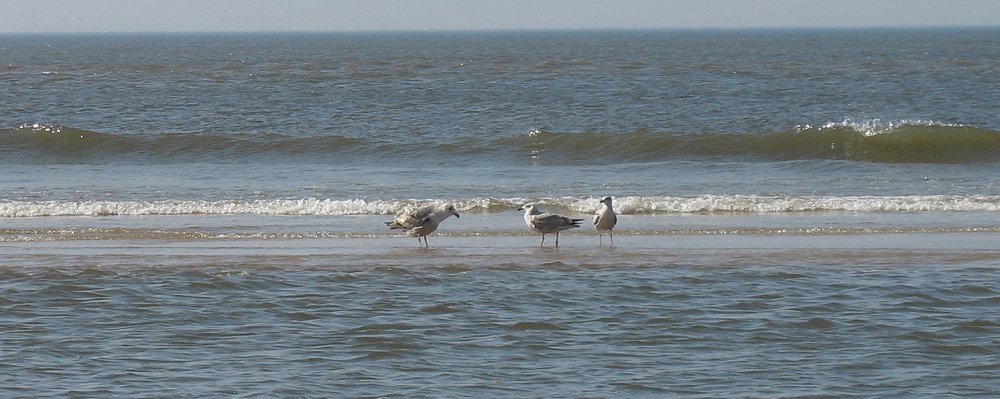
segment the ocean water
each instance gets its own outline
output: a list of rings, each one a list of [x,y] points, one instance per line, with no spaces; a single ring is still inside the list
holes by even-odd
[[[1,397],[995,397],[1000,394],[1000,190],[996,171],[1000,163],[1000,31],[991,29],[864,30],[112,35],[0,35],[0,355]],[[384,222],[408,207],[454,203],[462,218],[448,218],[422,249],[414,239],[385,229]],[[517,208],[527,202],[584,221],[585,227],[562,233],[559,248],[528,231]],[[620,215],[613,245],[589,227],[589,218],[608,194]]]

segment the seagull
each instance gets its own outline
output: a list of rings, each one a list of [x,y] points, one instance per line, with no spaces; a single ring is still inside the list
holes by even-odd
[[[612,205],[612,197],[606,196],[600,201],[601,206],[593,217],[593,223],[599,234],[601,241],[603,236],[603,231],[607,231],[611,239],[611,244],[613,247],[613,237],[612,230],[615,226],[617,221],[617,217]]]
[[[545,234],[552,233],[556,233],[556,247],[558,247],[559,232],[570,228],[579,227],[579,222],[584,219],[573,219],[559,215],[544,213],[537,209],[535,205],[528,203],[517,210],[525,210],[524,219],[526,224],[531,230],[542,234],[541,246],[544,245]]]
[[[423,238],[424,247],[429,247],[427,240],[427,236],[436,230],[442,221],[453,215],[457,218],[461,218],[452,204],[438,207],[433,205],[416,209],[406,210],[399,213],[393,221],[384,223],[391,229],[408,229],[407,234],[413,236],[417,236],[419,244],[421,236]]]

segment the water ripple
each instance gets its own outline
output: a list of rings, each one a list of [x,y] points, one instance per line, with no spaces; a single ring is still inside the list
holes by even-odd
[[[121,396],[151,390],[165,395],[199,392],[208,395],[288,395],[321,396],[333,388],[346,396],[559,396],[571,391],[583,396],[740,396],[802,396],[937,395],[947,391],[962,395],[996,393],[990,377],[1000,370],[997,362],[996,269],[936,271],[887,269],[846,271],[820,267],[748,267],[744,269],[687,267],[596,269],[546,264],[535,267],[467,269],[457,273],[439,268],[399,268],[379,265],[366,270],[273,268],[173,269],[164,267],[2,271],[7,283],[0,290],[3,358],[0,371],[18,382],[0,389],[5,395],[52,396]]]

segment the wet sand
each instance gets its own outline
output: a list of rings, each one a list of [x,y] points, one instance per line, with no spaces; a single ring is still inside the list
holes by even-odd
[[[897,218],[891,223],[871,219],[844,221],[844,217],[825,216],[731,217],[721,216],[681,217],[624,216],[620,224],[627,227],[616,229],[614,247],[606,235],[602,242],[591,228],[580,228],[561,234],[559,247],[555,247],[555,236],[548,235],[542,248],[539,235],[531,233],[507,216],[471,215],[444,223],[439,231],[429,237],[430,248],[421,248],[415,238],[372,227],[386,217],[294,218],[237,218],[239,225],[229,218],[201,218],[199,225],[167,218],[123,219],[65,219],[63,227],[30,225],[32,220],[18,220],[19,226],[4,231],[0,254],[10,266],[196,266],[302,267],[359,268],[383,266],[418,267],[542,267],[546,265],[661,267],[673,265],[722,266],[761,265],[892,265],[905,266],[974,263],[990,264],[1000,258],[997,248],[1000,232],[988,225],[953,219],[935,224],[918,218]]]

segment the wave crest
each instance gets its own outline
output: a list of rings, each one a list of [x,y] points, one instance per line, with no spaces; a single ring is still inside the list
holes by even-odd
[[[98,159],[139,158],[166,161],[217,160],[227,157],[234,159],[256,155],[273,155],[294,157],[299,155],[350,154],[368,150],[383,144],[338,135],[328,136],[299,137],[275,133],[236,134],[232,133],[167,133],[145,134],[111,134],[59,125],[37,124],[23,124],[13,129],[0,129],[0,153],[9,152],[11,156],[43,157],[71,161]]]
[[[384,159],[434,163],[440,160],[478,162],[488,158],[515,163],[526,162],[580,165],[654,162],[685,160],[720,159],[741,161],[836,160],[888,163],[967,163],[1000,162],[1000,131],[982,128],[922,121],[847,121],[818,126],[801,125],[783,132],[721,133],[660,132],[641,129],[628,132],[561,132],[535,129],[524,134],[474,137],[460,134],[453,137],[386,136],[352,137],[337,135],[296,136],[279,133],[190,133],[112,134],[55,125],[26,124],[13,129],[0,129],[0,154],[5,159],[27,159],[31,161],[78,161],[138,158],[147,161],[234,160],[260,155],[292,160],[312,157],[344,162],[378,162]]]
[[[699,159],[703,158],[754,161],[781,161],[814,159],[893,163],[972,163],[1000,161],[1000,131],[965,126],[919,121],[883,122],[874,120],[862,122],[845,121],[816,127],[803,125],[784,131],[761,133],[688,133],[654,132],[640,129],[632,132],[616,134],[598,133],[562,133],[546,131],[535,131],[512,140],[512,144],[522,147],[536,158],[581,162],[649,162]]]

